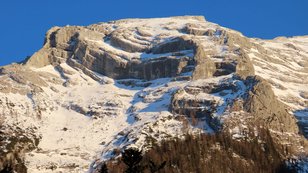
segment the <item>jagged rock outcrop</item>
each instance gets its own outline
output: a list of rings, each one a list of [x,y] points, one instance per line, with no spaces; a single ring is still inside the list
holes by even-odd
[[[213,36],[216,32],[215,30],[211,29],[203,28],[202,26],[191,23],[192,24],[187,24],[183,30],[183,32],[194,35],[199,36]]]
[[[241,51],[238,51],[239,54],[237,58],[236,66],[236,70],[235,71],[237,75],[244,79],[249,76],[251,76],[255,75],[255,73],[254,69],[253,64],[247,54]]]
[[[188,37],[181,36],[181,37],[172,38],[167,40],[166,41],[156,45],[151,49],[151,52],[154,54],[161,54],[173,52],[177,52],[185,50],[191,50],[195,48],[196,47],[193,41]]]
[[[195,51],[194,59],[196,64],[192,77],[195,80],[199,79],[203,79],[213,77],[214,73],[215,75],[216,68],[215,63],[211,60],[210,56],[214,54],[210,51],[208,51],[206,52],[202,46],[198,46]]]
[[[288,107],[277,99],[273,92],[269,83],[260,77],[256,76],[257,77],[249,77],[245,82],[252,87],[249,91],[247,97],[245,100],[244,107],[246,111],[250,113],[255,117],[256,121],[269,127],[269,128],[283,133],[284,132],[298,133],[299,131],[296,119],[288,111]]]
[[[76,48],[81,45],[76,46],[80,41],[86,39],[84,38],[90,39],[94,39],[94,40],[103,38],[104,34],[100,33],[87,29],[83,27],[73,26],[68,26],[62,28],[58,27],[54,27],[49,30],[46,34],[43,48],[37,52],[27,60],[26,65],[36,67],[43,67],[49,65],[56,65],[65,62],[65,60],[71,57]]]

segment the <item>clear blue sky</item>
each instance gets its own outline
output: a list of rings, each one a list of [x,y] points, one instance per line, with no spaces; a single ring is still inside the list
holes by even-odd
[[[45,33],[51,26],[80,25],[88,25],[94,23],[124,18],[138,18],[161,17],[183,15],[203,15],[209,21],[237,30],[250,37],[269,38],[280,36],[308,35],[308,0],[216,0],[123,0],[114,0],[110,1],[104,0],[0,0],[0,66],[14,62],[23,60],[27,55],[31,55],[41,47],[43,43]]]

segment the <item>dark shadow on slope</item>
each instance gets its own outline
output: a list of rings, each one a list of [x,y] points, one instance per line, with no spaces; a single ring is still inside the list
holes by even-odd
[[[114,85],[119,88],[123,89],[132,90],[141,90],[146,87],[150,86],[152,83],[149,81],[137,79],[129,78],[131,79],[127,79],[115,80],[115,81]]]
[[[298,121],[298,125],[300,129],[300,132],[304,135],[307,140],[308,138],[308,108],[304,108],[306,109],[298,110],[297,110],[293,112]]]
[[[134,79],[130,79],[116,80],[115,85],[115,86],[119,88],[131,90],[138,91],[133,97],[132,101],[130,102],[131,106],[127,111],[126,114],[128,114],[127,119],[128,124],[132,124],[138,121],[138,117],[135,116],[137,111],[140,112],[157,112],[164,111],[168,110],[168,107],[170,103],[170,99],[167,98],[169,97],[171,98],[170,92],[164,93],[161,98],[157,98],[154,102],[148,104],[147,107],[141,110],[136,110],[134,106],[136,104],[140,102],[143,102],[144,96],[146,96],[148,93],[142,89],[149,88],[153,88],[161,86],[163,86],[172,80],[170,79],[172,78],[162,78],[160,79],[152,80],[150,81]]]
[[[150,112],[154,113],[154,112],[158,113],[164,111],[169,111],[169,106],[171,102],[172,93],[173,93],[172,91],[168,91],[165,93],[160,97],[155,99],[156,100],[150,103],[145,103],[148,104],[146,107],[140,110],[135,110],[135,104],[142,102],[144,103],[143,97],[142,96],[147,94],[145,92],[141,90],[134,95],[134,98],[132,102],[131,101],[132,106],[128,109],[126,113],[128,114],[127,121],[128,123],[132,124],[140,119],[135,115],[137,115],[136,112],[143,113],[150,113]]]

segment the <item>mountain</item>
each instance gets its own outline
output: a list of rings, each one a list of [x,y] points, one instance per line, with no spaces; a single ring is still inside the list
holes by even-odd
[[[183,16],[178,17],[145,19],[127,19],[84,26],[53,27],[46,34],[43,47],[37,52],[20,64],[12,64],[0,68],[0,170],[11,167],[18,172],[42,173],[57,172],[95,172],[97,165],[106,160],[117,157],[122,150],[129,147],[136,147],[145,151],[151,147],[152,143],[183,136],[188,133],[202,133],[213,134],[222,131],[228,132],[234,140],[244,139],[247,129],[267,128],[275,142],[285,148],[280,153],[286,158],[306,157],[308,152],[308,123],[308,36],[302,36],[289,38],[283,37],[267,40],[246,37],[238,32],[207,21],[202,16]],[[308,168],[301,167],[303,172]],[[257,129],[254,135],[258,136]]]

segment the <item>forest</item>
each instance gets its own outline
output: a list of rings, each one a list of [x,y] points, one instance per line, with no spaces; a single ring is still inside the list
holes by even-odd
[[[162,173],[282,173],[287,172],[289,173],[296,172],[296,168],[287,165],[285,157],[282,153],[283,147],[276,144],[267,129],[259,129],[256,137],[252,131],[245,138],[239,139],[235,139],[228,133],[222,132],[215,134],[186,134],[184,138],[179,138],[163,141],[159,144],[156,144],[142,155],[142,152],[137,149],[127,149],[122,154],[122,158],[110,161],[104,164],[102,172],[117,173],[155,173],[153,172]],[[135,167],[135,171],[131,171],[132,167]],[[127,163],[131,161],[131,165]]]

